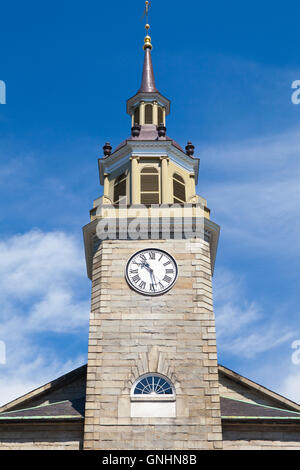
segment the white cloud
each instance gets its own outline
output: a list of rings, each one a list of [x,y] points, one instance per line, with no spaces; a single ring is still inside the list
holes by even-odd
[[[226,269],[217,269],[214,288],[215,296],[215,308],[218,352],[219,350],[221,358],[223,354],[233,357],[252,359],[265,352],[274,349],[292,339],[295,334],[292,328],[280,323],[278,319],[270,319],[256,302],[246,299],[242,280]]]
[[[82,247],[73,236],[60,232],[45,233],[34,230],[27,233],[0,240],[0,302],[1,306],[0,317],[0,340],[6,343],[6,366],[0,366],[0,403],[4,403],[50,380],[71,369],[84,363],[85,352],[80,351],[68,360],[67,353],[61,354],[60,337],[67,334],[81,338],[85,330],[87,339],[90,299],[83,287],[87,281]],[[39,338],[43,333],[43,341]],[[49,340],[44,345],[45,338]]]
[[[21,350],[24,355],[24,361],[22,362],[18,361],[18,367],[15,372],[12,368],[6,373],[4,377],[0,375],[0,406],[22,396],[27,393],[72,370],[82,365],[85,361],[85,357],[80,355],[72,360],[63,361],[54,355],[50,355],[51,359],[44,354],[36,355],[36,357],[30,361],[26,360],[25,359],[31,356],[27,350]],[[20,359],[19,354],[17,359]]]
[[[43,300],[37,303],[33,306],[31,314],[28,320],[28,328],[32,331],[51,331],[59,333],[74,331],[81,327],[86,327],[87,324],[90,301],[75,301],[72,297],[72,292],[60,289],[54,289],[47,293]]]
[[[232,361],[243,369],[243,373],[290,398],[299,401],[300,374],[291,363],[290,343],[299,336],[298,308],[299,296],[296,279],[300,277],[297,260],[300,254],[300,221],[299,217],[300,199],[300,129],[292,129],[291,131],[263,138],[220,144],[202,149],[205,165],[210,171],[209,184],[203,182],[202,190],[212,211],[213,220],[221,225],[221,239],[232,247],[231,252],[234,259],[228,262],[228,269],[223,269],[216,265],[214,293],[219,360],[223,363]],[[235,264],[242,270],[243,258],[247,259],[248,273],[244,269],[242,275],[235,272]],[[257,301],[256,295],[264,298],[263,303]],[[249,286],[258,286],[258,293]],[[251,282],[247,287],[247,276]]]
[[[223,227],[223,236],[231,237],[252,245],[261,245],[269,251],[276,250],[283,248],[294,251],[300,249],[300,221],[299,217],[300,197],[299,185],[300,177],[300,131],[297,129],[283,134],[249,141],[239,142],[221,146],[203,148],[201,153],[205,155],[206,166],[214,170],[216,180],[205,189],[205,195],[208,199],[209,205],[218,216],[218,221]],[[221,181],[217,181],[221,174]]]
[[[246,167],[249,172],[244,176],[247,178],[252,175],[256,177],[264,176],[257,174],[257,168],[277,171],[279,167],[283,170],[289,171],[286,165],[291,163],[291,159],[297,163],[299,154],[300,133],[300,129],[294,128],[289,131],[278,134],[252,139],[227,143],[223,143],[213,146],[202,147],[201,152],[207,162],[206,164],[218,171],[222,168],[225,174],[234,174],[242,169]]]
[[[298,403],[300,402],[300,367],[295,367],[295,365],[292,371],[291,369],[285,378],[284,378],[280,387],[279,388],[279,393],[285,396]]]
[[[0,272],[1,280],[0,295],[5,296],[12,295],[16,298],[23,300],[34,295],[42,295],[48,292],[51,288],[60,285],[66,286],[72,282],[73,278],[84,272],[84,263],[82,252],[74,238],[61,232],[44,233],[36,230],[22,235],[16,235],[6,240],[0,241]]]

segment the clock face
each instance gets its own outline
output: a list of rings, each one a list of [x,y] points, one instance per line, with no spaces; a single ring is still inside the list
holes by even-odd
[[[176,262],[172,256],[166,252],[158,249],[151,248],[142,250],[134,254],[127,263],[126,270],[126,279],[130,286],[135,290],[145,295],[151,295],[151,296],[163,294],[172,288],[177,278],[178,270]]]

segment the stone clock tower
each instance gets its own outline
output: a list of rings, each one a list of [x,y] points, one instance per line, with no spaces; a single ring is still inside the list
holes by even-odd
[[[167,449],[222,449],[222,440],[215,329],[212,295],[212,276],[220,228],[210,220],[210,212],[204,199],[196,194],[200,160],[194,158],[194,146],[189,142],[184,150],[166,134],[166,120],[170,110],[170,101],[159,92],[155,84],[151,55],[152,47],[148,23],[144,47],[145,56],[141,87],[127,102],[127,112],[131,118],[131,135],[113,151],[109,143],[104,146],[104,157],[99,160],[100,183],[104,186],[103,196],[94,202],[90,223],[83,228],[88,274],[92,281],[92,291],[85,415],[84,449]]]

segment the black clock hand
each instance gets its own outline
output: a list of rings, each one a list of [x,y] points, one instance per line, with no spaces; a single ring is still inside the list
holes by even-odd
[[[153,283],[156,285],[157,284],[155,276],[153,273],[153,270],[151,270],[152,280],[153,278]]]
[[[150,273],[150,275],[152,279],[153,285],[156,284],[155,275],[154,277],[153,270],[148,263],[144,262],[142,265],[142,267],[146,267]]]

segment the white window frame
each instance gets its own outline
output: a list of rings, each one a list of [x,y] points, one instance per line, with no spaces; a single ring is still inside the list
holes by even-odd
[[[148,373],[139,377],[134,383],[131,390],[131,401],[147,401],[147,402],[151,401],[155,402],[156,401],[175,401],[176,399],[176,394],[174,386],[168,377],[158,373]],[[158,394],[154,395],[148,394],[134,394],[135,389],[137,384],[143,379],[149,377],[151,377],[154,376],[161,378],[167,382],[170,386],[172,390],[172,394]]]

